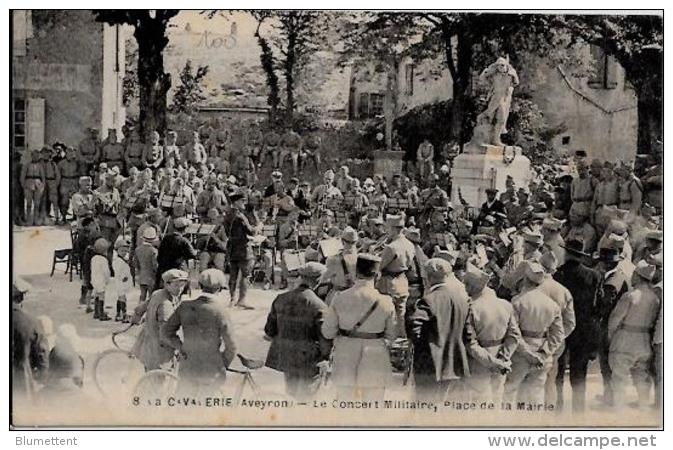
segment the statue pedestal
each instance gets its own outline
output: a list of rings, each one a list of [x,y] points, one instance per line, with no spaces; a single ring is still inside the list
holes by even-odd
[[[521,154],[521,148],[513,146],[502,146],[486,145],[479,148],[466,148],[471,144],[467,144],[464,152],[454,159],[451,174],[452,187],[451,200],[454,205],[460,205],[458,190],[471,207],[480,207],[482,203],[486,201],[486,188],[496,188],[501,194],[505,189],[505,181],[508,175],[512,177],[517,186],[528,186],[531,177],[530,160]]]
[[[389,180],[394,174],[402,174],[403,160],[405,152],[401,151],[374,151],[374,174],[379,174],[383,175],[385,179]]]

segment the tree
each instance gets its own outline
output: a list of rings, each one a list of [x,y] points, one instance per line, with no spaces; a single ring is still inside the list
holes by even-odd
[[[139,121],[140,135],[146,137],[153,131],[165,132],[166,127],[167,93],[171,86],[170,75],[164,72],[163,51],[168,43],[167,31],[170,19],[178,14],[179,10],[95,10],[93,13],[97,21],[113,25],[121,25],[126,24],[134,27],[134,36],[138,46],[138,64],[137,71],[139,87]]]
[[[199,66],[194,73],[191,60],[187,60],[185,65],[180,74],[180,83],[175,92],[170,110],[173,113],[185,113],[189,114],[193,113],[198,105],[207,98],[204,94],[203,81],[209,70],[209,66]]]

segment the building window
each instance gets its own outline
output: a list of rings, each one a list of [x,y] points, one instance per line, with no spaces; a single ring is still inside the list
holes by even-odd
[[[26,145],[26,103],[24,99],[17,99],[19,98],[13,100],[13,121],[14,125],[13,134],[13,144],[15,148],[24,148]]]
[[[383,110],[384,96],[383,94],[379,94],[372,93],[370,96],[370,107],[369,116],[372,117],[378,116],[383,114]]]
[[[405,94],[411,96],[414,92],[414,69],[415,67],[413,63],[410,63],[405,66]]]
[[[591,55],[595,62],[595,74],[590,78],[588,83],[589,87],[596,89],[613,89],[617,87],[617,64],[614,57],[607,54],[601,47],[592,45],[591,48]]]
[[[358,112],[358,117],[361,118],[365,118],[369,117],[369,93],[361,93],[359,97]]]
[[[570,136],[563,136],[562,139],[562,145],[569,145],[571,140]]]

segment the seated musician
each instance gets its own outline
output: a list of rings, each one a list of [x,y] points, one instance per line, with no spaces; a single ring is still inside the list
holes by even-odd
[[[280,223],[278,227],[277,238],[277,247],[281,255],[281,284],[280,289],[285,289],[288,285],[288,271],[285,256],[285,250],[297,250],[298,243],[297,238],[297,229],[299,214],[299,209],[293,208],[288,214],[284,222]]]
[[[326,209],[322,211],[317,224],[319,229],[319,233],[320,239],[326,239],[338,237],[340,235],[340,231],[338,227],[335,222],[335,216],[333,210]]]
[[[211,265],[220,270],[224,271],[227,239],[226,229],[223,224],[223,216],[217,208],[211,208],[208,212],[207,217],[203,220],[202,224],[209,225],[215,225],[215,229],[210,234],[199,234],[197,237],[197,242],[196,246],[199,251],[199,268],[201,272],[209,268]]]
[[[366,238],[371,238],[374,233],[375,223],[374,225],[373,220],[380,218],[380,213],[378,207],[375,205],[370,204],[366,209],[366,215],[362,216],[359,222],[358,229],[363,233]]]

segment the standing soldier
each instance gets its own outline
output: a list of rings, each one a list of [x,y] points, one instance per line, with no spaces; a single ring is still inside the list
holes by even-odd
[[[581,242],[583,245],[582,251],[590,254],[593,253],[596,248],[598,237],[595,228],[588,222],[588,214],[585,209],[581,204],[573,204],[570,209],[569,216],[570,227],[563,237],[566,242],[568,241],[575,240]]]
[[[539,285],[544,281],[545,273],[540,263],[525,261],[525,274],[522,284],[521,293],[513,298],[512,304],[520,329],[522,338],[512,358],[512,368],[506,379],[504,390],[504,401],[510,404],[519,401],[532,405],[538,405],[544,403],[545,385],[547,375],[552,365],[552,356],[561,344],[565,336],[559,306],[539,289]]]
[[[206,162],[208,157],[207,153],[204,146],[200,141],[199,132],[194,130],[191,137],[191,141],[183,147],[182,152],[182,160],[187,162],[193,165],[199,165]]]
[[[421,192],[420,197],[420,206],[421,210],[418,225],[421,229],[425,229],[435,209],[449,208],[451,206],[447,192],[442,189],[439,185],[439,176],[435,174],[430,174],[428,178],[428,187]]]
[[[633,289],[621,297],[610,315],[608,325],[609,355],[609,363],[612,370],[612,389],[615,407],[619,409],[625,405],[625,390],[632,376],[638,396],[638,407],[643,408],[649,406],[649,394],[651,386],[650,373],[649,374],[652,355],[652,334],[660,307],[660,301],[651,284],[655,274],[655,267],[642,260],[637,265],[632,280]]]
[[[22,167],[20,181],[23,189],[25,201],[25,212],[26,224],[29,226],[40,225],[40,207],[45,187],[46,180],[44,167],[40,159],[40,152],[34,149],[31,153],[31,161]]]
[[[598,345],[598,327],[596,305],[600,290],[602,279],[600,274],[586,265],[589,255],[584,252],[584,244],[577,240],[571,240],[565,245],[566,255],[566,262],[553,274],[554,279],[567,288],[572,296],[576,327],[566,338],[567,347],[565,353],[569,363],[570,382],[572,389],[572,407],[574,412],[581,412],[585,411],[586,389],[586,378],[589,361],[596,357]],[[557,389],[563,392],[563,385],[564,371],[560,371],[557,380]]]
[[[470,376],[466,381],[471,402],[492,402],[497,405],[500,401],[506,373],[511,369],[511,357],[516,349],[521,338],[521,334],[512,306],[508,301],[498,298],[493,290],[488,287],[489,275],[477,269],[466,271],[464,280],[466,292],[470,299],[468,315],[465,326],[466,346],[469,359]]]
[[[618,192],[619,184],[614,175],[614,169],[612,163],[606,162],[600,174],[600,180],[595,186],[591,209],[592,212],[591,217],[600,234],[600,232],[604,231],[610,218],[606,211],[606,207],[617,205],[619,201],[619,196]]]
[[[118,219],[118,215],[120,210],[121,202],[119,193],[115,186],[115,176],[109,171],[105,176],[105,181],[103,186],[94,191],[94,209],[102,235],[109,243],[115,243],[120,229]]]
[[[557,260],[553,253],[549,252],[544,254],[540,259],[540,263],[545,270],[545,276],[544,280],[538,288],[550,298],[555,301],[560,308],[564,330],[564,340],[552,357],[553,364],[548,376],[545,388],[545,403],[549,405],[558,405],[563,403],[563,394],[562,389],[556,389],[556,398],[554,398],[554,388],[556,381],[560,363],[560,358],[565,349],[565,340],[575,328],[576,322],[572,295],[569,290],[552,277],[557,269]]]
[[[434,173],[434,146],[430,143],[427,137],[419,146],[417,150],[417,160],[419,175],[421,180],[424,181],[426,176],[432,176]]]
[[[103,142],[101,147],[102,155],[102,161],[107,162],[108,168],[119,167],[120,171],[124,169],[124,148],[121,142],[119,142],[116,129],[112,128],[108,128],[108,137]]]
[[[177,144],[177,139],[178,137],[177,132],[171,130],[166,133],[164,148],[164,158],[166,162],[172,159],[176,167],[181,161],[181,153],[179,148]]]
[[[158,169],[162,165],[164,158],[164,152],[163,147],[160,143],[160,134],[156,131],[151,132],[151,142],[145,146],[145,149],[143,159],[146,167],[152,169]]]
[[[571,184],[571,198],[574,206],[577,205],[578,212],[584,216],[589,217],[591,213],[591,205],[593,201],[594,193],[594,188],[593,181],[589,175],[589,171],[584,161],[580,160],[577,165],[578,177],[574,178]]]
[[[51,208],[53,207],[55,223],[59,224],[59,188],[61,180],[61,175],[57,164],[54,162],[52,152],[48,147],[43,147],[42,153],[45,176],[46,191],[44,198],[42,213],[42,223],[45,223],[50,213]]]
[[[58,163],[58,168],[60,175],[60,195],[59,206],[61,214],[61,220],[65,222],[70,202],[71,197],[78,189],[78,174],[77,151],[72,147],[68,147],[66,151],[66,158]]]
[[[88,128],[89,136],[83,139],[79,144],[79,153],[78,157],[79,165],[79,171],[80,175],[92,175],[100,159],[100,141],[98,138],[98,130],[94,128]]]
[[[603,382],[604,393],[601,399],[604,405],[609,406],[613,406],[612,377],[612,371],[609,362],[609,351],[608,324],[609,318],[616,304],[619,300],[630,288],[629,281],[624,273],[618,266],[621,259],[618,248],[610,247],[604,247],[599,252],[599,269],[603,278],[602,283],[602,291],[597,300],[597,314],[599,322],[599,360]]]
[[[244,213],[246,202],[245,196],[239,192],[230,196],[230,200],[232,207],[229,217],[226,218],[225,225],[229,237],[227,249],[230,267],[229,288],[230,292],[231,304],[246,309],[255,309],[247,303],[246,297],[248,288],[248,280],[254,261],[254,257],[250,243],[250,237],[255,234],[255,229]],[[239,294],[238,301],[235,301],[235,296],[237,284],[239,289]]]
[[[322,140],[318,131],[314,131],[306,138],[304,148],[304,154],[302,164],[302,170],[308,164],[308,159],[312,159],[315,165],[316,171],[320,171],[321,157]]]
[[[327,285],[331,288],[325,300],[328,305],[337,293],[352,287],[355,282],[355,277],[357,257],[357,247],[358,235],[356,230],[350,227],[346,227],[341,235],[341,240],[344,248],[337,254],[326,259],[326,271],[320,280],[322,285]]]
[[[124,158],[127,172],[133,167],[134,167],[140,170],[144,168],[144,160],[145,146],[141,141],[137,130],[133,129],[129,138],[125,144]]]
[[[262,153],[260,157],[259,164],[260,168],[264,163],[267,155],[271,153],[273,168],[279,168],[279,155],[280,136],[274,129],[270,129],[265,133]]]
[[[642,182],[635,175],[629,165],[625,164],[621,164],[617,169],[618,179],[618,183],[619,201],[618,205],[619,209],[626,210],[628,211],[634,216],[640,215],[641,205],[642,207],[643,187]]]
[[[372,401],[383,400],[386,386],[392,382],[392,368],[389,354],[385,340],[394,340],[397,334],[395,323],[395,308],[390,297],[379,293],[374,286],[374,281],[377,275],[380,258],[367,254],[359,254],[356,265],[356,281],[353,287],[337,294],[325,314],[321,330],[325,339],[334,339],[333,366],[333,377],[339,399]]]
[[[388,234],[389,241],[381,256],[381,276],[377,284],[378,291],[392,297],[396,312],[398,332],[398,337],[406,338],[405,321],[406,302],[409,296],[409,289],[407,275],[407,271],[414,271],[415,248],[413,244],[406,238],[402,232],[404,228],[404,216],[388,216],[387,220]]]
[[[319,388],[319,364],[328,359],[332,347],[331,342],[323,337],[321,331],[326,305],[314,292],[317,283],[326,271],[325,266],[316,262],[309,262],[299,270],[301,280],[298,286],[291,291],[278,295],[271,305],[264,330],[271,342],[266,360],[266,366],[284,373],[286,392],[300,401],[310,400]]]

